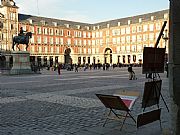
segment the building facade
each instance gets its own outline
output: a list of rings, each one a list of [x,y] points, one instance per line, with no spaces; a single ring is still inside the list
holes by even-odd
[[[104,63],[115,64],[120,63],[125,64],[136,63],[142,63],[143,59],[143,47],[152,47],[154,46],[162,26],[164,22],[169,20],[169,10],[164,10],[156,12],[135,16],[113,20],[92,24],[50,18],[33,16],[32,15],[18,14],[18,7],[14,4],[10,6],[6,5],[10,0],[2,0],[1,5],[2,3],[5,12],[0,12],[6,16],[3,18],[10,18],[6,24],[6,31],[8,32],[6,38],[4,38],[4,31],[3,34],[3,39],[6,39],[6,41],[3,40],[2,48],[7,50],[11,50],[12,46],[12,35],[18,35],[17,29],[21,27],[25,30],[34,33],[30,41],[29,51],[31,56],[31,61],[35,61],[46,65],[46,64],[51,66],[57,63],[72,63],[81,64]],[[158,47],[166,47],[166,51],[168,52],[168,46],[166,40],[161,39]],[[20,44],[21,50],[25,50],[25,46]],[[165,29],[166,29],[168,34],[168,24]]]

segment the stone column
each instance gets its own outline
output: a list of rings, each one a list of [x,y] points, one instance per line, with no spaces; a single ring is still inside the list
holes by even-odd
[[[170,26],[170,31],[169,50],[169,87],[171,99],[171,111],[172,121],[171,125],[175,135],[180,135],[180,82],[179,84],[180,80],[180,11],[179,13],[180,5],[180,1],[178,0],[170,0]]]

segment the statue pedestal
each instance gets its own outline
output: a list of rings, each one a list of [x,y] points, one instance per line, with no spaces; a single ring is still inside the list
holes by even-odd
[[[30,53],[25,51],[14,51],[12,52],[13,60],[13,66],[10,72],[10,74],[18,75],[19,74],[31,74],[33,73],[30,66]]]

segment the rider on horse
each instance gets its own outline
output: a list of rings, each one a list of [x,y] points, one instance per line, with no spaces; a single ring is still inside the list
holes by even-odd
[[[22,37],[20,38],[22,42],[23,41],[25,40],[25,33],[23,33],[28,31],[24,31],[22,26],[21,28],[20,26],[20,31],[18,35],[18,36]]]
[[[23,27],[20,28],[20,34],[19,32],[18,36],[24,36],[24,32],[27,32],[23,30]]]

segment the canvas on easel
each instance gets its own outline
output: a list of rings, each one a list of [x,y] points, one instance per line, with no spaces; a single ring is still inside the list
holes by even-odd
[[[156,81],[146,82],[145,81],[144,92],[142,102],[142,108],[146,109],[144,108],[149,107],[155,105],[159,106],[159,101],[161,93],[161,90],[162,80],[154,80]]]
[[[165,52],[165,48],[158,48],[148,47],[144,47],[143,56],[143,66],[142,73],[144,74],[149,73],[147,74],[152,73],[164,73],[164,64]]]

